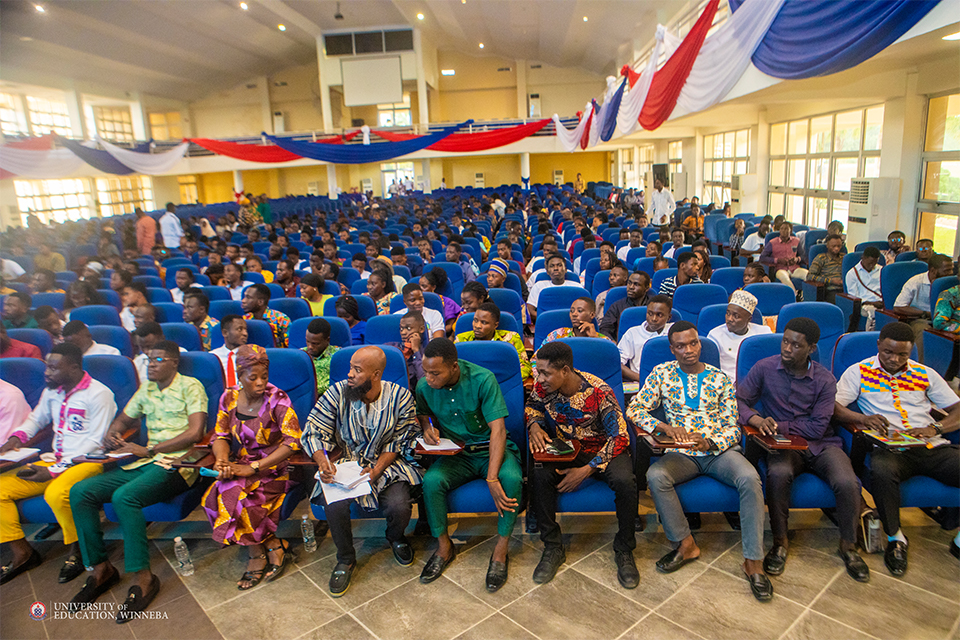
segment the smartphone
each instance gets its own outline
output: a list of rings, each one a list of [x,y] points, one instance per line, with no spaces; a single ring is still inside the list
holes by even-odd
[[[653,437],[654,441],[658,444],[665,445],[670,445],[675,444],[675,440],[671,437],[664,434],[654,434]]]
[[[108,459],[108,456],[104,454],[90,453],[83,457],[89,460],[104,460]]]
[[[573,444],[555,437],[547,448],[547,452],[556,455],[567,455],[574,452]]]
[[[770,437],[775,443],[780,444],[790,444],[791,440],[787,437],[782,435],[777,434]]]

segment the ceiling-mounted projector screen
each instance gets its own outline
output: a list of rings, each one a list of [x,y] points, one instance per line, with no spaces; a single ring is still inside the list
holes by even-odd
[[[403,101],[403,90],[401,68],[401,60],[399,56],[391,57],[341,59],[341,68],[345,105],[349,107],[357,106],[396,103]]]

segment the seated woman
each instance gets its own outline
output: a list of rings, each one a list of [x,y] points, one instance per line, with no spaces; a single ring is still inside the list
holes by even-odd
[[[248,569],[237,583],[240,590],[251,589],[264,579],[271,582],[281,576],[290,560],[287,544],[275,536],[284,497],[291,486],[286,460],[300,448],[301,429],[287,394],[268,382],[269,361],[265,349],[256,345],[242,345],[236,352],[237,386],[228,388],[221,397],[212,449],[216,460],[213,469],[220,473],[203,498],[204,509],[213,529],[213,539],[225,545],[238,544],[249,547]],[[231,462],[231,447],[234,442],[240,448]]]
[[[65,320],[69,321],[70,317],[70,312],[75,308],[84,306],[104,304],[103,297],[90,282],[82,280],[75,280],[69,284],[65,295],[64,310]]]
[[[445,270],[439,267],[435,267],[422,275],[420,279],[421,288],[423,292],[435,292],[439,289],[441,290],[445,288],[449,278]],[[462,308],[453,300],[440,294],[441,301],[443,305],[443,315],[448,335],[452,333],[455,322]]]
[[[468,313],[474,313],[485,303],[490,301],[489,295],[482,283],[475,281],[466,283],[461,293],[461,310],[458,317]]]
[[[709,283],[712,276],[712,268],[710,262],[710,254],[705,242],[698,240],[692,245],[692,250],[701,257],[701,268],[699,276],[704,283]]]
[[[376,305],[377,315],[390,315],[390,302],[397,294],[393,280],[389,272],[385,269],[377,268],[370,275],[367,280],[367,295],[373,299]]]
[[[350,328],[351,332],[352,346],[361,345],[365,344],[365,335],[366,321],[360,319],[359,304],[353,296],[345,295],[337,299],[335,306],[337,316],[345,320]]]

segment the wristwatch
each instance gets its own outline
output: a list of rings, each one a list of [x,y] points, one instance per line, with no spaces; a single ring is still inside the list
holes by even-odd
[[[941,422],[935,422],[930,425],[930,426],[934,428],[936,432],[937,436],[942,436],[943,432],[943,426]]]
[[[153,458],[156,454],[156,451],[154,446],[152,446],[147,448],[147,457]]]
[[[254,472],[258,473],[260,469],[260,463],[259,461],[255,461],[249,464],[249,466],[254,470]]]

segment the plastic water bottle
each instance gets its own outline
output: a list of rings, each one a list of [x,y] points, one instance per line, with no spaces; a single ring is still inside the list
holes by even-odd
[[[311,553],[317,550],[318,546],[315,536],[313,523],[306,514],[302,516],[301,527],[303,542],[303,548],[305,552]]]
[[[875,517],[868,522],[869,534],[869,553],[877,553],[883,550],[884,546],[882,542],[881,529],[881,524],[879,518]]]
[[[178,561],[178,573],[182,576],[190,576],[194,574],[194,567],[187,544],[179,536],[175,538],[174,552]]]

